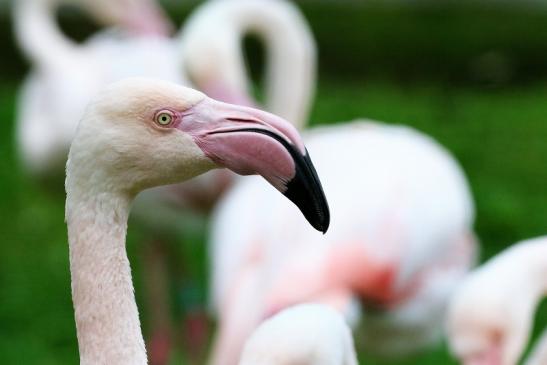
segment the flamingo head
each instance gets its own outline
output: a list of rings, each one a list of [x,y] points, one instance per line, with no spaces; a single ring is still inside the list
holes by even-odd
[[[131,78],[112,84],[91,103],[80,124],[70,152],[67,167],[67,184],[88,184],[91,179],[93,188],[104,189],[116,188],[134,195],[141,190],[154,186],[181,182],[214,168],[224,167],[242,175],[259,174],[297,205],[311,224],[320,231],[326,231],[329,223],[329,210],[321,185],[309,156],[297,132],[291,124],[274,115],[255,109],[218,102],[195,90],[167,82],[141,78]]]

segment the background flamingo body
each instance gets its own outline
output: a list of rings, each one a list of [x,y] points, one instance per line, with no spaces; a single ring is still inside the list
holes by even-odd
[[[473,263],[476,249],[472,231],[474,206],[466,180],[459,166],[445,149],[430,138],[409,128],[364,121],[357,121],[346,125],[318,128],[305,134],[307,145],[324,180],[333,216],[331,228],[324,237],[306,228],[294,209],[288,205],[274,201],[272,191],[259,191],[257,181],[252,179],[235,186],[222,201],[214,215],[211,240],[212,281],[211,304],[219,316],[220,328],[213,357],[213,364],[235,363],[245,338],[264,317],[288,305],[310,300],[330,303],[345,313],[354,313],[354,300],[359,297],[385,301],[388,311],[380,315],[365,311],[365,317],[370,315],[369,334],[375,333],[379,342],[385,341],[385,350],[392,348],[391,353],[406,354],[438,340],[441,332],[439,317],[443,315],[448,295]],[[354,272],[340,273],[350,266]]]

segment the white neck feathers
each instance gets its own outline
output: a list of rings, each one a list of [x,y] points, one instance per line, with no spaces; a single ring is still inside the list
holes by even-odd
[[[74,305],[81,364],[116,364],[139,365],[148,363],[134,294],[129,262],[126,253],[125,240],[128,214],[131,197],[110,193],[89,194],[75,189],[68,190],[66,217],[68,228],[73,303]]]

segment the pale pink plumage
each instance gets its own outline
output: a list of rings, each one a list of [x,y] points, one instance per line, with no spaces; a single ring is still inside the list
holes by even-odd
[[[75,133],[77,123],[87,104],[96,93],[108,83],[131,76],[148,76],[180,83],[187,83],[178,63],[177,49],[168,38],[155,34],[138,36],[112,31],[100,33],[82,44],[75,43],[63,34],[56,23],[55,13],[62,0],[23,0],[16,2],[14,14],[16,35],[22,50],[33,66],[33,70],[24,83],[18,105],[17,135],[20,153],[25,166],[33,175],[46,176],[59,174],[63,171],[69,146]],[[104,1],[72,0],[77,4],[87,9],[104,23],[123,23],[125,18],[136,12],[143,23],[146,19],[144,9],[151,9],[150,20],[156,23],[161,21],[154,1],[149,0],[129,1]]]
[[[236,363],[246,337],[261,320],[288,305],[310,300],[331,303],[349,316],[355,317],[355,304],[360,298],[372,300],[384,309],[379,313],[369,313],[365,305],[363,330],[379,354],[402,355],[417,351],[439,340],[446,301],[450,293],[473,263],[476,249],[472,231],[474,215],[473,201],[464,175],[450,154],[430,138],[408,128],[361,121],[345,125],[318,128],[308,133],[306,140],[319,172],[323,176],[332,212],[331,230],[324,236],[307,229],[295,210],[287,204],[274,201],[271,191],[260,191],[256,180],[243,181],[226,196],[215,213],[211,241],[212,271],[212,305],[219,317],[220,328],[212,360],[215,365]]]

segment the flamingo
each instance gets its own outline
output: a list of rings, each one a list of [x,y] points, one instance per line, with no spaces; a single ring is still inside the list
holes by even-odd
[[[210,242],[211,264],[211,304],[219,319],[219,329],[214,344],[211,365],[228,365],[237,363],[245,340],[262,320],[282,309],[301,302],[318,301],[339,309],[352,324],[359,320],[359,303],[365,303],[363,331],[367,342],[373,343],[380,355],[404,355],[420,350],[441,338],[442,320],[449,294],[473,263],[475,244],[472,229],[474,210],[472,198],[463,172],[449,153],[432,139],[410,128],[367,121],[356,121],[345,125],[322,127],[308,132],[305,137],[325,184],[335,218],[328,234],[324,238],[303,227],[296,211],[289,206],[276,201],[269,190],[260,190],[257,181],[247,179],[228,192],[214,212]]]
[[[451,300],[448,314],[447,327],[449,343],[453,353],[464,365],[513,365],[517,364],[529,339],[534,312],[541,299],[547,294],[547,236],[544,236],[519,242],[496,256],[470,274],[458,289]],[[530,357],[528,364],[543,364],[547,362],[547,332],[545,332],[535,351]]]
[[[284,310],[263,322],[253,333],[245,344],[240,365],[290,365],[294,364],[309,365],[358,365],[351,331],[341,314],[328,306],[319,304],[301,304]]]
[[[34,67],[22,88],[18,106],[17,137],[21,159],[26,170],[36,177],[52,179],[60,177],[65,165],[67,152],[76,131],[76,124],[91,98],[107,83],[131,76],[147,76],[190,85],[187,72],[196,86],[215,86],[211,75],[218,79],[218,85],[232,85],[225,80],[234,80],[234,75],[241,77],[240,85],[246,82],[239,42],[230,43],[231,49],[223,43],[214,40],[230,34],[232,39],[240,42],[249,28],[247,18],[260,19],[264,26],[260,31],[272,60],[268,62],[269,90],[273,90],[265,100],[296,124],[303,124],[310,102],[315,66],[315,51],[313,40],[302,16],[290,2],[275,0],[265,2],[259,7],[245,1],[214,1],[205,3],[188,21],[189,27],[173,38],[168,38],[167,34],[171,27],[153,0],[69,0],[74,4],[82,6],[103,23],[123,25],[130,30],[130,34],[107,32],[100,33],[81,45],[74,43],[62,34],[55,21],[55,9],[64,0],[22,0],[15,3],[14,17],[17,37],[23,51]],[[153,189],[139,195],[132,213],[133,220],[147,232],[146,236],[160,237],[160,233],[180,225],[180,217],[206,213],[232,179],[232,175],[220,170],[215,170],[183,184]],[[167,293],[163,267],[165,263],[160,251],[161,243],[156,239],[146,246],[153,253],[144,266],[146,283],[148,277],[163,278],[148,286],[157,288],[150,297],[150,307],[165,308],[169,300],[161,298]],[[169,350],[168,310],[151,310],[152,350],[155,358],[165,359]],[[193,69],[202,57],[209,57],[209,69]],[[279,42],[278,33],[292,37],[290,42]],[[151,212],[165,211],[166,219],[157,219]],[[215,95],[224,100],[235,100],[226,89],[225,95]],[[288,90],[292,98],[283,99],[283,92]],[[204,50],[198,46],[206,43],[212,46]],[[236,63],[243,69],[237,70],[230,66]],[[239,95],[247,90],[231,90]],[[219,58],[215,52],[223,52]],[[154,363],[165,363],[160,359]]]
[[[68,230],[72,292],[81,364],[146,364],[147,360],[132,283],[130,267],[125,248],[125,238],[131,201],[141,190],[154,186],[182,181],[217,167],[226,167],[239,174],[259,174],[296,204],[312,225],[320,231],[326,231],[329,224],[329,210],[321,185],[309,156],[298,134],[291,124],[274,115],[254,109],[218,102],[197,91],[164,81],[140,78],[130,78],[113,84],[100,93],[88,107],[80,122],[70,149],[66,171],[66,219]]]

